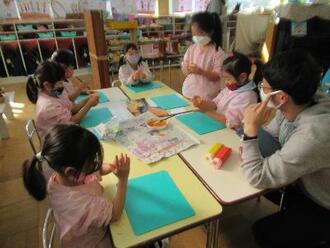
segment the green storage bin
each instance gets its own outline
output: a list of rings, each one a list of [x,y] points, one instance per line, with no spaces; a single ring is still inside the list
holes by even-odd
[[[40,39],[54,38],[52,37],[54,37],[54,33],[50,32],[46,32],[44,33],[39,33],[37,34]]]
[[[77,36],[77,32],[73,31],[64,31],[60,32],[60,33],[62,37],[76,37]]]
[[[0,35],[0,41],[5,41],[16,40],[16,35],[14,34],[9,34],[7,35]]]
[[[17,25],[17,30],[20,31],[29,31],[34,30],[33,25]]]

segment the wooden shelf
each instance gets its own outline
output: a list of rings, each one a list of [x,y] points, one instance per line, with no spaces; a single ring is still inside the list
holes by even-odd
[[[15,24],[15,25],[34,24],[44,24],[49,23],[47,24],[58,23],[69,23],[80,22],[84,22],[84,19],[25,19],[21,20],[6,20],[0,21],[0,25],[11,25]]]
[[[11,34],[15,34],[15,31],[1,31],[0,34],[1,35]]]
[[[59,40],[67,39],[71,39],[74,38],[72,39],[79,38],[86,38],[86,36],[79,36],[65,37],[61,37],[57,36],[56,39]]]
[[[185,33],[189,30],[186,30],[187,24],[184,19],[166,15],[167,16],[152,17],[152,21],[157,24],[138,26],[136,20],[133,29],[132,23],[128,22],[127,26],[121,26],[121,22],[105,22],[104,28],[106,40],[110,41],[108,47],[110,53],[117,54],[122,51],[123,46],[128,43],[134,41],[139,45],[148,45],[158,47],[158,44],[164,44],[160,48],[160,55],[159,53],[143,55],[144,59],[153,60],[163,60],[180,58],[184,54],[171,54],[172,50],[168,51],[164,48],[164,45],[168,46],[167,42],[176,41],[180,42],[190,37],[191,35]],[[60,47],[62,46],[65,40],[86,38],[86,36],[81,34],[86,31],[84,19],[37,19],[26,19],[24,20],[6,20],[0,21],[0,25],[7,25],[16,28],[16,25],[32,25],[41,24],[48,25],[49,29],[47,30],[37,30],[5,31],[0,32],[3,35],[15,35],[18,40],[0,41],[0,44],[25,44],[28,42],[39,41],[41,45],[44,42],[51,42]],[[55,37],[39,38],[21,38],[25,34],[37,34],[40,33],[53,33]],[[78,32],[79,36],[67,37],[60,36],[60,32]],[[138,31],[144,35],[152,39],[150,40],[138,41],[136,32]],[[130,40],[123,39],[122,32],[126,32],[129,34]],[[111,44],[113,39],[119,40],[121,43]],[[77,65],[80,64],[76,58]],[[156,22],[160,19],[159,23]]]
[[[53,30],[51,29],[47,30],[31,30],[17,31],[18,34],[23,34],[38,33],[47,33],[51,32],[52,34]]]
[[[85,28],[81,28],[83,27],[79,28],[68,28],[54,29],[54,30],[59,32],[62,31],[85,31]]]
[[[0,44],[4,44],[13,43],[13,42],[17,43],[17,40],[6,40],[4,41],[0,41]]]
[[[153,41],[141,41],[143,42],[139,41],[138,40],[138,45],[143,45],[152,44],[156,44],[162,41],[165,41],[163,40],[156,40],[158,41],[155,40]]]

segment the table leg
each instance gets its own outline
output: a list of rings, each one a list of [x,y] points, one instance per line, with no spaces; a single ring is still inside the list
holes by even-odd
[[[220,220],[219,217],[216,221],[215,236],[215,248],[218,248],[220,245]]]
[[[0,114],[0,139],[5,139],[9,138],[9,134],[8,131],[7,126],[3,118],[2,114]]]
[[[209,248],[218,248],[219,246],[219,240],[220,242],[219,233],[219,219],[216,219],[208,224],[207,233],[207,238],[206,247]]]
[[[9,120],[13,120],[14,118],[14,117],[11,106],[10,105],[10,104],[6,98],[5,103],[4,114],[5,114],[7,119]]]

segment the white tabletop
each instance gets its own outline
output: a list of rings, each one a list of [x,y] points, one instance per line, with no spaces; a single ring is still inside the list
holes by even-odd
[[[201,144],[195,146],[180,154],[181,157],[200,180],[221,204],[227,205],[234,204],[256,196],[262,193],[263,191],[250,186],[243,174],[240,166],[241,162],[239,155],[239,151],[240,142],[239,138],[233,130],[229,129],[225,129],[203,135],[197,135],[174,117],[169,119],[171,123],[183,129],[201,141]],[[206,153],[214,143],[221,143],[228,147],[232,148],[232,153],[229,159],[225,163],[221,169],[215,169],[205,158]],[[111,99],[114,99],[110,96],[117,95],[122,100],[127,98],[124,94],[117,92],[118,88],[110,88],[101,90]],[[104,104],[100,104],[99,106],[105,105],[110,108],[112,112],[116,109],[111,106],[111,100],[110,103]],[[120,107],[118,107],[118,111],[120,111]]]
[[[129,99],[128,98],[120,89],[121,88],[115,87],[111,87],[113,88],[100,89],[100,91],[101,91],[109,98],[110,102],[120,101],[125,100],[125,101]]]
[[[262,193],[264,191],[251,186],[243,175],[241,167],[241,160],[239,154],[240,139],[232,129],[225,129],[203,135],[196,134],[175,118],[171,118],[171,123],[177,125],[193,135],[201,141],[201,144],[193,147],[181,153],[182,158],[197,176],[221,204],[228,205],[234,204],[256,196]],[[232,153],[229,158],[220,169],[216,169],[206,160],[205,156],[214,143],[221,143],[228,147],[232,148]]]
[[[128,97],[117,87],[114,87],[110,88],[102,89],[98,90],[101,91],[108,97],[109,101],[109,102],[102,103],[98,104],[95,108],[99,108],[106,107],[110,110],[113,116],[119,121],[124,121],[126,120],[135,117],[129,111],[127,107]]]

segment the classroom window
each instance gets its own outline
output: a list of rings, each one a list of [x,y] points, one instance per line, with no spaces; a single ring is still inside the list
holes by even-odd
[[[298,2],[304,4],[311,4],[317,1],[315,0],[228,0],[227,4],[227,11],[230,12],[234,9],[237,3],[241,3],[241,5],[240,10],[244,11],[248,11],[250,10],[252,11],[258,8],[262,8],[266,9],[271,10],[280,5],[284,5],[288,3],[294,3]]]
[[[138,14],[155,14],[156,8],[156,0],[137,0],[136,3],[137,10]]]
[[[237,3],[239,3],[241,4],[240,9],[242,11],[248,10],[252,10],[257,8],[272,9],[277,6],[281,3],[281,0],[239,0],[228,0],[228,6],[227,10],[230,12],[233,10]]]
[[[195,0],[195,12],[204,11],[206,10],[208,5],[210,1],[211,0]]]
[[[195,12],[204,11],[206,10],[210,0],[192,0],[194,1],[188,0],[170,0],[169,3],[169,10],[171,14],[182,14]]]

